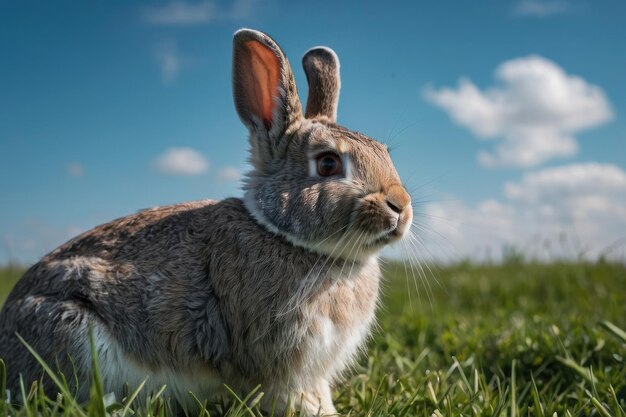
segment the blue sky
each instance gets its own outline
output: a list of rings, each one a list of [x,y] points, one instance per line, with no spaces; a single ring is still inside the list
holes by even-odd
[[[306,81],[299,62],[303,52],[315,45],[327,45],[337,52],[341,61],[342,86],[338,122],[391,145],[398,170],[412,191],[421,227],[417,231],[424,243],[417,256],[474,257],[497,256],[503,245],[514,244],[536,257],[584,252],[592,257],[604,252],[624,257],[622,240],[626,235],[626,34],[624,2],[536,0],[452,2],[448,1],[364,2],[304,2],[237,0],[233,2],[204,1],[160,2],[58,2],[0,1],[0,239],[0,263],[12,260],[29,263],[77,233],[142,208],[196,199],[240,196],[238,174],[246,170],[247,135],[233,108],[230,83],[232,32],[244,26],[266,31],[277,40],[291,61],[302,100],[306,100]]]

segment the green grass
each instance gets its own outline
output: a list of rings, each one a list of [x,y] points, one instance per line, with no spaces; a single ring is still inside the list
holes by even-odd
[[[335,392],[336,406],[341,413],[356,416],[575,416],[626,417],[626,266],[606,263],[565,263],[541,264],[510,262],[503,265],[479,265],[463,264],[437,268],[427,282],[416,278],[400,264],[387,264],[382,309],[379,313],[379,327],[369,345],[369,354],[362,357],[350,376]],[[0,402],[0,414],[16,416],[103,416],[107,413],[129,416],[136,406],[123,399],[105,409],[99,384],[94,384],[89,405],[77,406],[69,398],[47,399],[36,387],[32,390],[26,406],[15,408]],[[142,415],[167,415],[167,399],[159,397],[143,407]],[[20,273],[0,269],[0,300]],[[250,416],[259,414],[235,399],[228,416]],[[210,408],[212,415],[223,406]]]
[[[25,270],[19,267],[0,267],[0,305],[2,305],[14,285],[24,272]]]

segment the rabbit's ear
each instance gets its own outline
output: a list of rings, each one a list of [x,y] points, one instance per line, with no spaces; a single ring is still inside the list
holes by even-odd
[[[281,136],[290,125],[302,117],[302,111],[291,67],[279,46],[267,35],[258,31],[247,29],[241,29],[234,34],[233,66],[233,89],[235,106],[241,119],[251,132],[266,132],[268,136],[276,138]]]
[[[305,117],[310,118],[318,116],[327,116],[332,122],[336,122],[340,87],[340,66],[338,57],[332,49],[324,47],[315,47],[306,52],[302,60],[304,70],[306,74],[309,88]]]

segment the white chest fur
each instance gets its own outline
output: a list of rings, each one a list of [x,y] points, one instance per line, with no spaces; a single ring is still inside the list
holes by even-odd
[[[337,378],[350,365],[369,334],[375,318],[375,310],[377,301],[379,273],[377,260],[373,257],[352,276],[339,276],[323,295],[308,305],[306,313],[310,318],[310,329],[302,350],[304,368],[312,374],[324,373],[324,379],[331,381]]]

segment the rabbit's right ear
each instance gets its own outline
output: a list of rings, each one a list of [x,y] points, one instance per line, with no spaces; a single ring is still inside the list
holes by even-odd
[[[258,31],[247,29],[241,29],[235,33],[233,48],[233,90],[235,106],[242,122],[246,125],[251,132],[265,134],[271,138],[279,138],[289,126],[302,117],[302,111],[291,67],[279,46],[267,35]]]
[[[340,67],[339,60],[336,54],[332,49],[325,47],[315,47],[306,52],[302,60],[303,67],[306,74],[309,87],[305,116],[307,118],[314,118],[320,116],[324,116],[333,122],[336,122],[337,116],[337,110],[340,88]]]

